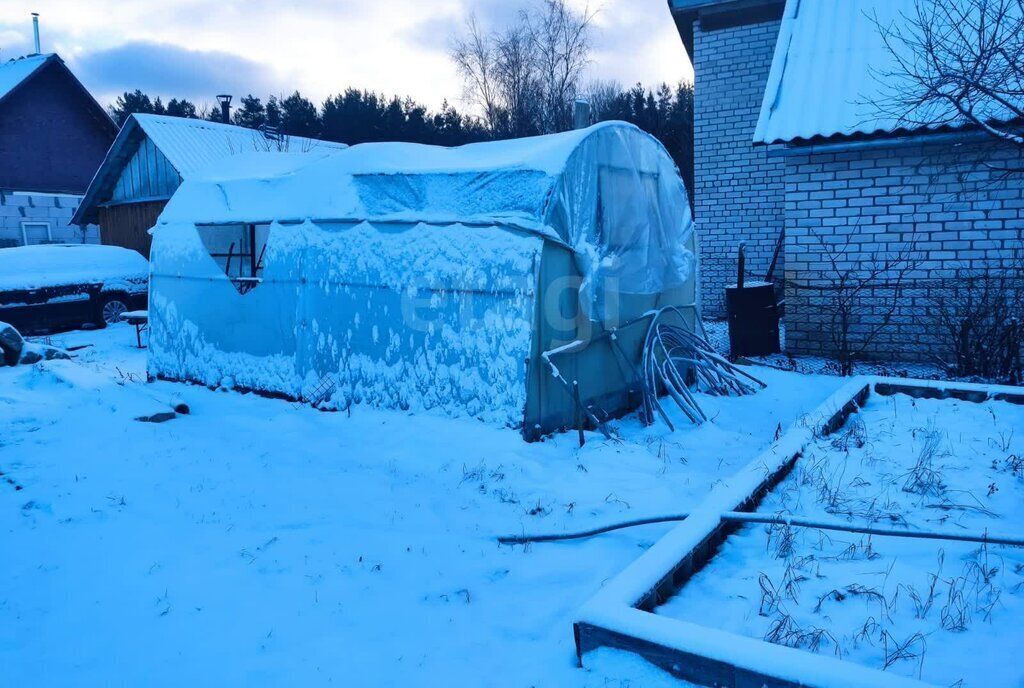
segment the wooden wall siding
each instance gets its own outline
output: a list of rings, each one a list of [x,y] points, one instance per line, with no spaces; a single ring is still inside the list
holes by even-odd
[[[67,70],[59,63],[52,61],[26,83],[6,99],[0,108],[0,189],[57,193],[83,194],[102,161],[116,134],[116,128],[81,90]]]
[[[144,137],[138,148],[122,170],[111,196],[111,201],[120,202],[147,199],[165,199],[170,197],[182,181],[180,175],[163,154],[148,137]]]
[[[148,259],[150,251],[151,238],[147,231],[154,226],[167,201],[151,201],[99,207],[100,232],[102,244],[119,246],[136,250]]]

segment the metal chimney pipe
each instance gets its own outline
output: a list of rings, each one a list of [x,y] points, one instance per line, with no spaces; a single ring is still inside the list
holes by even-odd
[[[216,97],[220,105],[223,123],[230,124],[230,107],[232,99],[232,95],[228,94],[218,94]]]
[[[591,114],[591,110],[589,102],[583,99],[576,99],[574,106],[574,129],[582,129],[590,126]]]
[[[41,54],[41,49],[39,29],[39,14],[33,11],[31,14],[33,18],[34,41],[35,55]]]

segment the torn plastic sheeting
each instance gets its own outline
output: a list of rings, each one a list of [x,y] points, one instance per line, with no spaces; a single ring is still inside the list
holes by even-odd
[[[239,156],[222,164],[205,179],[186,180],[161,215],[162,224],[183,220],[198,224],[247,223],[311,219],[319,221],[400,221],[410,223],[491,225],[524,229],[572,247],[581,278],[581,302],[592,320],[599,320],[605,306],[605,294],[657,294],[683,285],[695,276],[696,255],[687,248],[694,230],[685,188],[673,161],[657,140],[633,126],[622,122],[606,122],[583,130],[517,140],[472,144],[452,149],[401,143],[361,144],[282,173],[272,162],[274,153]]]

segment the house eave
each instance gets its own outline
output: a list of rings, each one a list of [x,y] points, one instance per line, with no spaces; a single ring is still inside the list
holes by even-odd
[[[760,142],[754,145],[767,147],[767,156],[772,157],[787,157],[804,155],[929,145],[955,145],[988,141],[997,142],[992,135],[976,127],[944,127],[933,129],[899,130],[866,134],[840,135],[766,143]]]
[[[689,58],[693,61],[693,31],[694,23],[699,20],[703,30],[713,30],[781,19],[786,0],[668,0],[669,7]]]

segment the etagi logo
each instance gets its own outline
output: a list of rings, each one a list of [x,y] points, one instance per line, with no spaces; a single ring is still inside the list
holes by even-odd
[[[422,279],[409,285],[401,291],[401,312],[403,325],[410,331],[437,337],[446,329],[457,333],[485,329],[510,329],[520,325],[524,319],[538,330],[545,347],[552,349],[579,342],[582,347],[598,332],[614,328],[620,324],[620,297],[617,279],[585,280],[578,276],[561,276],[546,282],[538,294],[535,287],[524,279],[516,285],[489,288],[441,287]]]

